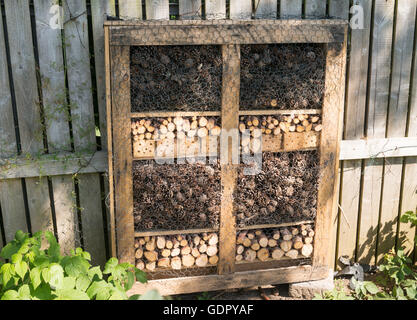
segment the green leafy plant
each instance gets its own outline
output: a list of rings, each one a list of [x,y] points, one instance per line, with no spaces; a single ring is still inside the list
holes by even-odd
[[[54,235],[50,231],[36,233],[32,238],[28,233],[17,231],[14,239],[3,248],[0,255],[6,262],[0,262],[0,300],[110,300],[157,299],[161,298],[159,294],[153,291],[140,296],[136,295],[128,297],[126,292],[131,289],[136,280],[142,283],[147,282],[146,274],[129,263],[120,263],[116,258],[112,258],[106,263],[103,272],[99,266],[92,267],[90,263],[91,257],[89,253],[79,248],[71,251],[70,255],[62,256],[60,252],[60,247]],[[47,249],[42,248],[42,243],[48,243]]]
[[[335,288],[331,290],[326,291],[321,294],[315,294],[313,300],[354,300],[354,298],[352,295],[348,295],[345,291],[343,287],[343,283],[340,281],[335,281]]]

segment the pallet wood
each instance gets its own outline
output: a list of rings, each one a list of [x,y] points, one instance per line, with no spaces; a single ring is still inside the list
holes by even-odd
[[[226,146],[221,145],[221,175],[222,193],[220,225],[219,261],[218,274],[225,274],[232,273],[234,269],[235,238],[228,235],[236,233],[236,227],[234,201],[234,196],[237,186],[237,165],[231,155],[238,154],[237,150],[233,150],[234,145],[226,142]],[[240,45],[226,45],[222,47],[223,66],[222,87],[222,129],[230,131],[235,129],[237,133],[238,123],[239,97],[240,79]],[[226,159],[223,158],[226,154]]]
[[[340,151],[339,144],[341,137],[341,117],[343,117],[344,95],[344,87],[343,85],[345,77],[346,51],[347,42],[345,36],[345,41],[341,43],[327,45],[327,55],[325,92],[324,96],[322,121],[323,125],[323,131],[321,135],[321,141],[319,149],[320,153],[320,164],[321,168],[318,193],[318,198],[315,236],[313,265],[329,265],[330,258],[329,247],[329,243],[331,239],[331,234],[327,231],[331,230],[331,220],[333,208],[334,195],[337,188],[335,181],[339,166],[338,160]]]
[[[277,4],[277,0],[255,0],[255,19],[276,19],[277,17],[277,10],[278,6]]]
[[[343,19],[348,19],[349,16],[350,0],[329,0],[329,13],[330,17],[334,18]]]
[[[207,20],[184,21],[178,20],[136,22],[128,21],[109,21],[104,24],[112,27],[110,37],[110,45],[194,45],[198,44],[221,45],[230,43],[251,44],[286,43],[330,43],[344,41],[344,27],[345,21],[339,20],[320,20],[300,19],[298,20],[290,20],[290,24],[284,20],[268,20],[268,24],[260,20],[220,20],[215,24]],[[151,29],[141,28],[143,26],[153,27]],[[168,28],[175,25],[175,31]],[[153,30],[147,32],[144,30]]]
[[[163,230],[147,231],[143,231],[135,232],[135,237],[139,237],[163,235],[168,235],[189,234],[209,232],[214,232],[219,231],[216,229],[208,228],[205,228],[201,229],[197,229],[177,230]]]
[[[141,294],[152,288],[158,290],[161,295],[170,295],[177,294],[200,291],[212,291],[265,285],[308,281],[326,278],[328,274],[328,269],[324,267],[300,266],[298,267],[293,267],[242,272],[222,275],[213,275],[157,280],[152,280],[144,285],[136,282],[130,291],[128,291],[128,295],[135,294]]]
[[[202,11],[202,5],[201,0],[179,0],[179,11],[180,19],[185,20],[196,20],[201,19]]]
[[[364,9],[364,29],[352,29],[350,44],[351,55],[349,63],[348,71],[350,82],[347,88],[347,96],[345,110],[346,114],[345,118],[344,139],[353,139],[357,140],[363,138],[364,133],[366,102],[368,63],[369,41],[371,14],[371,3],[362,1],[359,5],[362,5]],[[360,202],[361,196],[360,192],[362,172],[362,161],[343,161],[343,184],[341,187],[341,208],[339,218],[339,238],[345,240],[339,241],[338,256],[347,255],[351,257],[356,257],[356,244],[358,231],[358,220],[360,217]],[[369,213],[363,212],[364,216]]]
[[[393,21],[394,5],[393,1],[383,1],[377,0],[375,4],[374,13],[373,40],[371,51],[372,57],[370,68],[368,114],[368,121],[366,134],[368,138],[385,138],[385,133],[388,106],[391,56],[392,42],[392,25]],[[381,192],[383,177],[383,160],[379,159],[364,160],[364,162],[362,211],[367,213],[367,220],[361,222],[361,232],[365,232],[368,238],[366,248],[364,248],[362,255],[373,264],[377,262],[374,257],[379,228],[378,223],[379,219]]]
[[[206,0],[205,3],[206,20],[219,19],[225,19],[226,17],[226,0]]]
[[[129,47],[121,46],[112,46],[110,49],[112,72],[111,80],[112,102],[113,140],[117,142],[113,147],[114,182],[116,223],[115,225],[117,237],[118,249],[118,256],[122,262],[134,263],[134,232],[133,209],[132,158],[131,150],[130,127],[130,116],[130,52]]]

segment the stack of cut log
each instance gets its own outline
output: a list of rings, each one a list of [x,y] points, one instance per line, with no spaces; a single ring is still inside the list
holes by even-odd
[[[206,117],[202,116],[182,117],[176,117],[140,119],[133,120],[131,125],[133,138],[133,149],[140,154],[144,153],[144,149],[149,148],[147,142],[158,141],[159,148],[161,155],[173,152],[173,149],[168,149],[173,147],[173,142],[177,140],[189,142],[193,142],[197,140],[197,138],[203,138],[211,136],[216,137],[220,135],[221,129],[218,123],[219,121],[219,117]]]
[[[160,269],[168,269],[179,270],[194,267],[203,267],[216,265],[218,261],[218,233],[202,233],[200,234],[192,234],[165,236],[150,236],[140,237],[135,239],[135,249],[136,267],[141,270],[152,271]]]
[[[236,262],[242,261],[251,262],[260,261],[279,260],[285,258],[296,259],[307,258],[311,257],[313,250],[313,242],[314,234],[313,225],[309,224],[303,224],[298,226],[258,230],[240,231],[237,236],[236,243]]]
[[[259,152],[261,147],[260,140],[261,136],[277,136],[284,133],[296,132],[300,133],[305,132],[319,132],[322,130],[321,117],[317,114],[312,115],[306,114],[293,114],[289,115],[269,116],[240,116],[239,129],[241,133],[249,131],[250,136],[243,136],[241,142],[241,147],[243,152],[246,153],[250,151],[255,152]]]

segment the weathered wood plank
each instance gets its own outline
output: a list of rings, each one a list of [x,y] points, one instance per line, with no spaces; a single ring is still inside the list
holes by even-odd
[[[314,243],[315,247],[314,251],[313,264],[316,265],[328,266],[332,259],[330,256],[329,245],[332,235],[329,231],[332,224],[332,218],[334,207],[335,193],[337,189],[336,183],[339,166],[340,141],[341,139],[341,119],[343,116],[345,89],[345,82],[347,34],[347,26],[346,28],[345,41],[341,43],[330,44],[326,45],[327,52],[326,77],[324,100],[323,105],[323,128],[319,150],[320,158],[320,172],[317,209],[316,226],[316,233]]]
[[[252,1],[250,0],[231,0],[230,3],[230,19],[251,19],[252,9]]]
[[[16,140],[11,96],[7,63],[6,51],[4,45],[5,41],[3,32],[3,28],[0,27],[0,115],[0,158],[11,157],[17,155],[17,147]],[[1,206],[6,241],[10,240],[14,237],[13,230],[21,229],[27,231],[25,216],[25,212],[22,189],[22,185],[20,180],[13,180],[8,182],[0,181],[0,208]],[[3,26],[1,7],[0,9],[0,26]],[[0,237],[2,238],[1,230]]]
[[[350,18],[349,17],[349,4],[350,0],[329,0],[329,16],[333,18],[346,19]]]
[[[390,71],[394,5],[394,1],[376,0],[374,10],[374,22],[372,40],[370,74],[369,80],[368,115],[367,130],[366,135],[368,139],[375,138],[385,138],[385,133],[389,94]],[[378,228],[382,182],[383,180],[383,160],[374,159],[364,161],[364,176],[362,206],[362,212],[367,214],[361,216],[366,218],[361,220],[361,233],[366,234],[369,238],[366,245],[363,249],[361,255],[372,264],[376,262],[374,258]]]
[[[403,137],[401,138],[382,138],[368,139],[346,140],[342,140],[341,145],[341,152],[340,159],[345,160],[387,158],[396,157],[402,157],[417,156],[417,137]]]
[[[326,15],[326,1],[320,0],[306,0],[305,3],[305,17],[308,18],[324,18]]]
[[[302,0],[281,0],[280,3],[280,18],[283,19],[296,18],[300,18],[302,15]]]
[[[138,19],[142,19],[142,0],[119,0],[119,17],[122,19],[129,19],[133,18]]]
[[[277,0],[255,0],[255,19],[277,19],[277,8],[278,10]]]
[[[213,19],[225,19],[226,17],[226,0],[206,0],[205,3],[205,7],[206,19],[210,20]]]
[[[81,213],[81,221],[83,232],[83,242],[85,250],[86,250],[92,254],[92,264],[104,266],[106,259],[106,254],[103,219],[103,212],[96,208],[96,203],[89,199],[94,199],[101,194],[100,186],[99,175],[95,174],[85,174],[79,176],[78,180],[79,186],[79,191],[80,203],[84,203]]]
[[[36,72],[31,25],[30,19],[29,2],[24,0],[5,2],[6,20],[8,33],[15,36],[9,38],[10,60],[12,67],[13,83],[14,87],[17,113],[19,126],[19,133],[21,145],[21,152],[24,154],[36,154],[43,153],[44,149],[43,140],[43,127],[41,121]],[[11,190],[7,186],[5,192],[11,192],[7,198],[3,197],[2,205],[11,211],[4,212],[6,223],[10,219],[14,221],[13,226],[7,226],[8,228],[12,227],[8,232],[13,233],[17,231],[18,225],[27,230],[25,212],[23,205],[23,189],[20,181],[15,181]],[[34,199],[34,201],[28,201],[29,212],[32,217],[40,216],[40,219],[45,216],[41,213],[45,208],[44,203],[49,202],[49,193],[47,189],[47,178],[39,179],[27,179],[26,184],[26,191],[29,199]],[[19,192],[17,196],[12,196],[14,192]],[[3,202],[13,201],[14,203],[8,204]],[[22,204],[15,204],[21,199]]]
[[[359,139],[363,137],[364,133],[366,102],[367,77],[368,71],[369,40],[371,16],[371,3],[362,1],[357,3],[362,6],[364,10],[364,29],[355,29],[351,30],[350,50],[350,55],[348,71],[349,78],[347,88],[347,93],[344,139]],[[360,191],[362,172],[362,161],[344,161],[343,170],[343,182],[341,198],[341,212],[339,226],[339,241],[338,256],[345,255],[355,258],[356,250],[356,243],[358,231],[358,222],[361,196]],[[362,213],[366,215],[367,211]]]
[[[406,133],[407,114],[413,51],[413,46],[415,23],[416,1],[399,0],[396,4],[395,34],[394,37],[391,76],[387,131],[386,133],[387,137],[404,137]],[[396,236],[400,206],[400,196],[402,180],[403,163],[404,159],[400,158],[395,158],[391,159],[385,159],[385,172],[382,196],[380,223],[381,223],[379,237],[382,241],[378,242],[377,262],[383,260],[383,255],[396,244]]]
[[[179,0],[179,11],[180,19],[185,20],[190,20],[201,19],[202,11],[202,5],[201,0]]]
[[[105,78],[105,69],[104,46],[104,31],[103,24],[107,15],[114,16],[116,15],[115,8],[115,0],[107,0],[103,2],[102,0],[92,0],[91,4],[92,26],[94,47],[95,70],[96,76],[97,94],[100,128],[101,146],[103,150],[107,150],[107,140],[106,101]]]
[[[169,295],[187,293],[199,291],[210,291],[249,287],[285,283],[299,282],[322,279],[328,275],[329,269],[324,267],[301,266],[299,267],[292,267],[273,269],[269,269],[254,271],[239,272],[231,274],[219,275],[196,276],[156,280],[151,280],[145,285],[137,282],[128,293],[128,295],[137,294],[142,294],[152,288],[156,289],[163,295]]]
[[[129,47],[123,46],[112,46],[110,49],[111,53],[112,79],[111,87],[112,93],[112,109],[113,139],[118,143],[113,145],[114,179],[115,204],[117,244],[118,256],[121,261],[125,262],[134,263],[134,231],[133,208],[132,159],[130,127],[130,112],[131,108],[130,101],[130,52]]]
[[[230,235],[236,235],[236,222],[234,196],[237,186],[237,164],[234,160],[234,156],[239,154],[238,145],[233,142],[230,145],[228,137],[226,139],[222,139],[220,148],[221,174],[222,194],[220,224],[219,258],[218,269],[218,274],[226,274],[234,272],[235,264],[235,237]],[[238,116],[239,104],[240,76],[240,45],[224,45],[222,49],[223,62],[222,91],[222,129],[226,130],[232,134],[238,134],[238,128],[239,120]]]
[[[169,19],[169,1],[167,0],[146,0],[146,18],[147,20],[151,19],[158,20],[165,20]]]
[[[95,132],[94,112],[90,68],[90,59],[87,16],[87,10],[85,1],[67,0],[64,7],[65,21],[65,29],[64,27],[68,83],[75,151],[86,151],[93,152],[97,151]],[[102,208],[101,193],[90,193],[90,199],[80,198],[80,208],[90,208],[89,212],[83,212],[95,218],[101,217],[96,223],[98,224],[102,223]],[[89,188],[96,190],[96,184],[100,182],[98,173],[95,180],[87,179],[79,179],[79,190],[84,190]],[[84,226],[81,218],[82,230],[86,233],[97,233],[98,238],[104,233],[104,229],[91,229],[91,224]],[[90,252],[92,256],[102,253]],[[67,221],[71,221],[78,220],[71,218]],[[87,251],[90,249],[85,247]]]

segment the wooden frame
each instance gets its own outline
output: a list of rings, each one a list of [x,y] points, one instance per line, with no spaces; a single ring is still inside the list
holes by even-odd
[[[319,146],[320,162],[320,172],[317,214],[315,224],[316,232],[312,265],[306,266],[282,267],[264,270],[242,271],[236,265],[234,260],[236,239],[229,234],[236,234],[233,194],[237,183],[237,165],[233,164],[230,158],[222,162],[221,178],[222,182],[222,198],[219,237],[219,252],[218,275],[204,275],[182,278],[151,280],[146,286],[138,284],[133,287],[131,293],[140,293],[152,287],[159,289],[162,294],[174,294],[197,291],[216,290],[274,283],[295,282],[322,279],[328,275],[329,267],[328,249],[330,244],[332,210],[336,181],[341,133],[340,127],[343,116],[347,22],[343,20],[263,20],[235,21],[231,20],[210,21],[110,21],[105,23],[106,42],[109,46],[108,53],[107,77],[111,79],[107,88],[111,101],[110,109],[111,123],[108,127],[109,146],[113,145],[113,153],[109,153],[110,183],[114,188],[111,203],[111,212],[115,212],[115,221],[117,241],[117,253],[113,252],[121,261],[134,263],[134,240],[135,236],[133,219],[132,158],[130,131],[130,120],[136,116],[147,115],[155,116],[156,113],[131,113],[130,98],[130,65],[129,48],[134,45],[221,45],[223,59],[222,104],[221,112],[214,115],[221,115],[222,127],[229,129],[238,128],[239,115],[261,113],[268,114],[268,111],[239,111],[240,73],[240,44],[278,43],[324,43],[327,53],[325,84],[325,93],[322,111],[323,129]],[[202,114],[198,112],[189,114]]]

